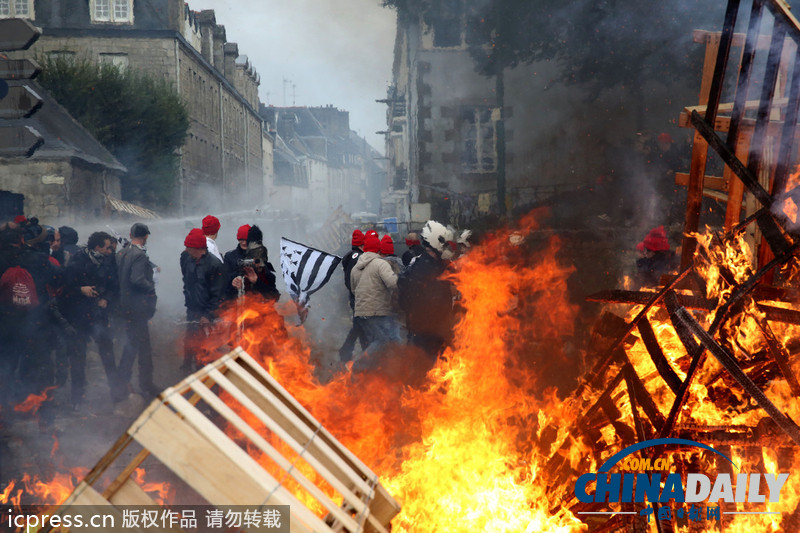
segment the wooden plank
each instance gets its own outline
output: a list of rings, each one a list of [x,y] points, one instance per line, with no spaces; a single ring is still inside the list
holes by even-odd
[[[729,178],[709,175],[705,175],[703,182],[704,188],[719,191],[724,191],[728,189]],[[677,172],[675,174],[675,181],[676,185],[685,186],[689,186],[689,173]]]
[[[208,388],[205,384],[196,381],[191,383],[192,390],[236,428],[284,471],[289,474],[308,492],[313,496],[332,514],[352,531],[355,531],[358,527],[351,517],[345,513],[341,507],[331,500],[328,496],[270,444],[255,430]],[[338,483],[339,487],[335,489],[342,494],[345,501],[351,505],[360,513],[367,510],[366,506],[344,485]]]
[[[692,263],[696,247],[696,238],[691,236],[698,231],[702,200],[703,182],[701,178],[705,176],[708,148],[708,144],[701,134],[696,131],[694,135],[690,173],[688,188],[687,204],[684,225],[684,235],[682,243],[681,270],[685,269]]]
[[[149,506],[158,506],[158,504],[138,485],[134,479],[129,477],[126,482],[120,485],[115,493],[109,499],[110,502],[116,505]]]
[[[303,421],[257,379],[246,370],[237,364],[229,362],[227,368],[231,371],[223,377],[230,380],[230,383],[247,394],[248,398],[252,400],[251,405],[260,409],[270,418],[276,422],[290,437],[309,453],[325,464],[325,466],[343,482],[354,485],[363,495],[371,493],[371,487],[360,475],[347,465],[343,463],[331,448],[328,443],[318,438],[321,425],[309,426]],[[222,386],[224,381],[217,381]],[[227,388],[227,392],[234,392]]]
[[[238,360],[239,364],[246,363],[246,367],[257,374],[274,394],[283,399],[284,403],[304,419],[309,427],[321,426],[317,420],[256,361],[246,352],[239,347],[240,352]],[[320,433],[325,441],[330,445],[345,462],[349,464],[363,476],[368,478],[377,477],[375,473],[348,449],[344,446],[322,426]]]
[[[253,376],[237,364],[232,364],[233,368],[226,366],[227,373],[223,375],[219,370],[213,369],[208,375],[222,388],[252,413],[270,430],[285,442],[320,474],[330,484],[335,487],[356,488],[368,497],[372,494],[370,488],[356,473],[340,462],[324,441],[315,438],[315,433],[308,428],[298,426],[292,422],[294,415]],[[373,527],[366,530],[382,532],[386,531],[383,525],[388,525],[397,512],[387,512],[384,507],[379,507],[380,514],[376,514],[375,509],[371,504],[367,520]],[[394,501],[382,487],[381,497]],[[233,362],[228,360],[227,366]]]
[[[736,178],[731,168],[727,165],[724,166],[724,176],[728,184],[728,198],[724,226],[726,231],[730,230],[740,222],[743,201],[745,188],[743,182]],[[750,147],[750,135],[740,129],[739,139],[736,145],[736,151],[735,155],[746,165],[747,159]]]
[[[200,432],[214,448],[218,450],[227,458],[239,466],[244,472],[244,476],[256,482],[262,490],[251,494],[239,501],[229,500],[229,504],[238,505],[246,505],[254,503],[265,505],[290,505],[293,526],[298,519],[304,523],[313,531],[330,531],[330,529],[320,518],[315,515],[277,480],[259,465],[248,453],[235,443],[220,429],[200,412],[197,408],[180,395],[174,395],[169,398],[169,403],[178,413],[184,417],[184,422]],[[243,480],[237,476],[236,482],[239,483]],[[187,443],[191,446],[195,443]]]
[[[127,483],[133,473],[150,454],[148,450],[142,449],[109,486],[103,493],[103,497],[109,500],[111,500],[115,493],[123,484]]]
[[[148,412],[146,420],[140,421],[132,435],[136,440],[211,504],[215,505],[246,504],[250,502],[261,503],[270,493],[238,464],[213,445],[200,433],[183,420],[168,407],[163,404]],[[292,520],[292,531],[310,532],[312,530],[297,520]]]

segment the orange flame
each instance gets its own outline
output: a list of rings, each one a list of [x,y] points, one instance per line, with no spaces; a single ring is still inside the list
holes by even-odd
[[[133,474],[134,479],[144,492],[155,493],[158,495],[152,499],[160,505],[164,505],[172,500],[174,494],[174,490],[170,484],[166,482],[149,482],[145,481],[145,471],[141,468],[136,468]]]
[[[586,525],[572,515],[561,501],[569,496],[549,490],[543,473],[544,462],[566,436],[557,430],[558,438],[541,439],[545,426],[564,427],[558,417],[576,417],[539,383],[541,369],[557,372],[565,366],[562,337],[572,335],[576,307],[567,300],[566,280],[574,269],[561,266],[555,257],[561,247],[557,238],[551,238],[540,250],[508,231],[498,231],[459,260],[450,277],[461,295],[461,314],[453,344],[435,363],[410,346],[391,350],[372,372],[336,375],[332,381],[322,386],[314,377],[308,344],[300,335],[289,335],[277,310],[264,302],[250,301],[242,314],[229,307],[223,317],[245,328],[239,344],[254,357],[337,438],[376,471],[391,494],[401,501],[402,512],[393,522],[393,531],[585,531]],[[534,214],[522,220],[522,234],[538,229]]]
[[[14,407],[15,412],[31,412],[36,413],[43,403],[48,400],[48,392],[56,388],[54,385],[46,388],[39,394],[31,394],[22,402]]]

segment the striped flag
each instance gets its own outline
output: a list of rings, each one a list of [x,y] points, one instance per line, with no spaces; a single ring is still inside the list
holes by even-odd
[[[304,306],[308,302],[309,296],[321,288],[328,281],[340,262],[340,257],[318,250],[282,237],[280,241],[280,259],[284,280],[290,295],[300,306]]]

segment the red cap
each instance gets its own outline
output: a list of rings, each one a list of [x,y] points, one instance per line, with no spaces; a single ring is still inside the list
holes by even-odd
[[[405,241],[406,245],[410,247],[412,246],[421,244],[420,240],[416,239],[412,239],[406,238]]]
[[[637,250],[644,251],[645,248],[651,251],[665,251],[670,249],[670,246],[666,236],[664,227],[663,225],[651,230],[646,236],[643,241],[637,245]]]
[[[23,215],[18,215],[13,219],[14,223],[19,224],[24,224],[27,220],[27,218]]]
[[[367,237],[371,235],[377,237],[375,238],[379,238],[378,234],[376,230],[368,230],[365,235],[365,237]]]
[[[380,242],[380,253],[383,255],[394,255],[394,247],[393,242],[389,234],[383,236]]]
[[[364,235],[360,229],[356,229],[353,231],[352,238],[352,246],[363,246],[364,244]]]
[[[206,237],[202,229],[198,228],[193,228],[189,233],[185,239],[184,245],[189,248],[200,248],[204,249],[207,248],[207,244]]]
[[[240,226],[237,231],[237,240],[246,240],[249,231],[251,226],[246,224],[241,226]]]
[[[209,215],[202,219],[202,230],[205,235],[212,235],[217,234],[221,226],[219,221],[215,216]]]
[[[381,244],[376,232],[369,233],[365,236],[364,245],[364,252],[368,252],[379,253],[381,248]]]

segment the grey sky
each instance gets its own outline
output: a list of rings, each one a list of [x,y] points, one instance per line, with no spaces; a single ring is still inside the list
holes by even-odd
[[[188,0],[191,10],[215,9],[217,23],[225,26],[228,41],[238,42],[240,54],[247,55],[261,76],[260,97],[262,102],[280,106],[284,105],[284,84],[287,88],[285,105],[292,105],[292,83],[295,87],[294,104],[304,106],[332,105],[350,112],[351,127],[380,151],[384,150],[383,137],[374,133],[385,128],[385,105],[376,103],[375,99],[384,98],[390,80],[395,29],[395,11],[380,6],[379,0],[195,0]]]

